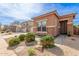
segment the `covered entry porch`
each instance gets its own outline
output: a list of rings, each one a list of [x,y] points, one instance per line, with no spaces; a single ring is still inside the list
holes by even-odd
[[[70,15],[65,15],[58,17],[60,18],[59,21],[59,34],[68,34],[73,35],[73,20],[75,16],[75,14],[68,14]]]

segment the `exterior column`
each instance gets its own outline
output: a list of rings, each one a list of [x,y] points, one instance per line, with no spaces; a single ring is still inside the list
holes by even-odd
[[[73,36],[73,26],[72,22],[68,22],[67,25],[67,34],[69,31],[72,36]]]

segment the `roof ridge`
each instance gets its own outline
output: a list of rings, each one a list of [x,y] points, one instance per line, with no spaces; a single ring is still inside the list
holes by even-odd
[[[30,19],[33,19],[41,16],[48,15],[51,13],[57,13],[57,11],[55,10],[53,11],[48,12],[41,14],[43,15],[36,16]]]

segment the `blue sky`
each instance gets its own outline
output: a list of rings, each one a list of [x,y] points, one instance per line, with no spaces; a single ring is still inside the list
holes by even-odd
[[[2,4],[4,3],[0,3],[0,23],[5,24],[9,24],[13,22],[14,21],[22,21],[31,20],[32,17],[38,16],[44,13],[46,13],[52,11],[57,10],[58,14],[61,15],[72,13],[77,13],[76,16],[76,17],[73,22],[75,24],[79,24],[79,4],[75,3],[77,4],[71,3],[62,3],[64,4],[60,3],[56,4],[52,3],[36,3],[35,4],[33,3],[28,4],[30,3],[23,4],[17,3],[18,4],[10,3],[9,4],[7,3]]]

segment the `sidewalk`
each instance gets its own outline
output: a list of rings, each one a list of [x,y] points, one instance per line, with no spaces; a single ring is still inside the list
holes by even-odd
[[[9,50],[7,49],[8,45],[5,41],[5,40],[1,38],[0,41],[0,56],[16,56],[16,54],[11,50]]]

